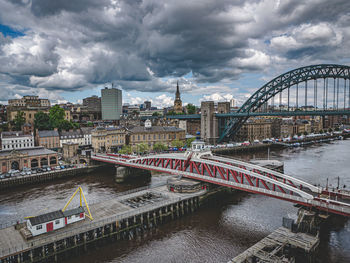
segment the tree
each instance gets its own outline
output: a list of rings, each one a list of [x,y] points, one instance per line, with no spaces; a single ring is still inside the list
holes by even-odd
[[[192,142],[197,138],[193,137],[191,138],[190,138],[186,140],[186,144],[187,148],[190,148],[192,143]]]
[[[305,132],[303,133],[305,136],[309,134],[308,133],[307,131],[303,131]]]
[[[335,131],[340,131],[340,129],[341,128],[337,127],[336,126]]]
[[[60,128],[58,127],[66,124],[61,124],[62,121],[64,121],[65,113],[64,109],[59,106],[60,105],[56,105],[52,107],[49,112],[50,125],[54,128]]]
[[[51,130],[52,128],[52,126],[50,124],[50,119],[49,115],[41,111],[38,111],[34,116],[34,125],[35,129],[42,130]]]
[[[172,146],[178,148],[182,148],[184,146],[184,142],[177,139],[171,142],[171,144]]]
[[[195,114],[196,112],[196,107],[192,104],[187,104],[186,109],[187,107],[187,113],[190,114]]]
[[[332,132],[333,131],[331,127],[330,129],[329,127],[328,132]]]
[[[15,117],[13,121],[14,128],[16,131],[20,131],[22,126],[26,123],[25,122],[24,112],[20,111],[18,111],[16,116]]]
[[[324,130],[322,128],[319,132],[319,134],[323,134],[324,132]]]
[[[158,117],[162,115],[158,112],[154,112],[152,115],[153,116],[155,116]]]
[[[140,153],[144,153],[148,151],[149,150],[149,146],[145,143],[139,143],[141,144],[137,144],[136,147],[136,152]]]
[[[119,150],[118,153],[123,154],[130,154],[132,153],[132,149],[130,145],[123,145],[122,149]]]
[[[153,145],[153,150],[157,152],[159,152],[167,150],[168,148],[166,145],[160,142],[156,143]]]

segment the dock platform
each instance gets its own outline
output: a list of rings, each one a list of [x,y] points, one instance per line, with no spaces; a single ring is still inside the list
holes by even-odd
[[[242,253],[231,260],[229,263],[261,262],[295,262],[294,254],[295,250],[299,250],[306,254],[311,255],[317,248],[319,244],[319,240],[318,237],[303,233],[293,233],[288,229],[284,227],[280,227],[269,235]]]
[[[57,261],[57,256],[62,252],[76,247],[85,245],[99,239],[106,237],[113,237],[116,239],[130,239],[152,228],[168,219],[172,220],[181,216],[187,213],[191,213],[199,207],[200,199],[207,191],[203,190],[193,193],[175,193],[168,190],[166,185],[152,187],[140,191],[128,193],[115,198],[89,205],[90,210],[94,218],[93,222],[88,219],[66,226],[66,227],[25,240],[15,226],[0,229],[0,263],[25,262],[34,262],[51,257],[53,261]]]

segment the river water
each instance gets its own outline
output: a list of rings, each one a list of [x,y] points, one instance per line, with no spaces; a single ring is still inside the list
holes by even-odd
[[[282,225],[282,217],[296,218],[297,209],[291,203],[263,196],[240,192],[224,195],[211,202],[194,213],[178,220],[161,225],[155,232],[141,240],[123,241],[113,243],[91,250],[77,258],[73,258],[68,262],[153,262],[226,262],[257,242]],[[151,178],[134,180],[122,185],[117,185],[114,181],[113,171],[106,170],[86,176],[43,183],[33,186],[26,186],[0,192],[0,224],[26,216],[35,215],[62,208],[67,200],[79,185],[83,188],[89,202],[101,201],[115,197],[119,192],[146,185],[155,184],[167,179],[167,176],[158,175]],[[271,152],[270,157],[285,162],[285,173],[302,179],[310,183],[325,185],[328,177],[330,187],[336,186],[338,175],[342,188],[345,184],[350,189],[350,140],[313,145],[303,148],[294,148]],[[329,227],[322,236],[321,248],[317,258],[317,262],[350,262],[350,221],[338,220],[336,224]],[[241,155],[236,157],[247,159],[252,158],[267,158],[267,152],[253,155]]]

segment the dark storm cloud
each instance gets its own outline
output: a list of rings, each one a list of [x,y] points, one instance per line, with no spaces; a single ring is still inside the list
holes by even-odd
[[[172,88],[170,83],[159,78],[181,77],[191,72],[193,76],[193,81],[200,83],[209,82],[231,81],[239,78],[242,73],[258,72],[289,63],[291,60],[300,59],[304,61],[342,57],[346,54],[344,46],[349,44],[349,1],[302,0],[277,1],[271,0],[259,1],[227,0],[215,1],[210,0],[194,1],[183,0],[173,1],[146,0],[142,1],[130,0],[54,0],[31,0],[14,1],[0,0],[0,9],[5,10],[0,15],[0,22],[21,29],[25,29],[26,35],[13,39],[5,38],[0,34],[0,73],[22,78],[22,83],[27,82],[29,86],[42,88],[48,90],[76,90],[114,81],[127,90],[152,91],[166,91]]]
[[[63,11],[74,12],[78,13],[86,10],[90,8],[102,8],[110,2],[106,0],[63,0],[32,0],[31,11],[37,16],[45,16],[54,15],[58,14]]]

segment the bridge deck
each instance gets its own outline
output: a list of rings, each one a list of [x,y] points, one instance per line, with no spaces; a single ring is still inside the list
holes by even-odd
[[[63,228],[41,235],[34,237],[29,240],[25,240],[14,226],[0,229],[0,258],[13,253],[29,249],[31,247],[41,246],[68,237],[76,235],[89,228],[103,226],[109,221],[114,222],[118,219],[126,218],[132,214],[137,214],[138,211],[145,210],[151,211],[156,207],[162,204],[180,201],[193,196],[199,196],[204,194],[205,190],[190,194],[169,192],[167,186],[163,185],[145,190],[139,191],[129,194],[119,196],[119,197],[88,205],[94,218],[93,222],[86,218],[85,220],[71,224]],[[153,204],[149,204],[138,208],[134,208],[121,202],[124,200],[142,195],[147,193],[154,193],[162,196],[162,200],[159,200]]]

